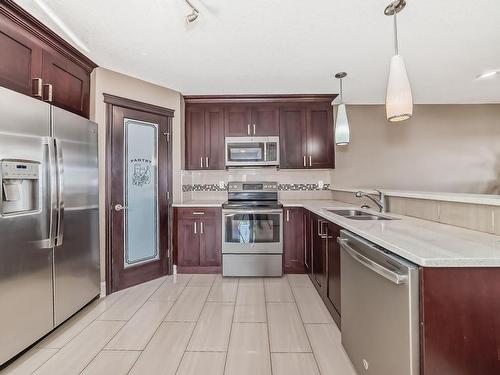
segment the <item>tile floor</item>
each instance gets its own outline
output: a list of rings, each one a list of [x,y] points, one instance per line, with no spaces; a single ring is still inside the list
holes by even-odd
[[[355,375],[355,371],[341,346],[340,333],[310,281],[306,275],[290,275],[280,278],[224,279],[219,275],[178,275],[157,279],[108,296],[93,303],[80,312],[4,370],[0,374],[73,375],[127,374],[228,375]]]

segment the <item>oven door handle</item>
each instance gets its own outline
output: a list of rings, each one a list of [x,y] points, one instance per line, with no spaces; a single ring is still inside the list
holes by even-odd
[[[283,210],[281,209],[261,210],[253,210],[243,209],[241,210],[231,210],[223,211],[223,215],[226,217],[230,217],[234,216],[238,214],[283,214]]]

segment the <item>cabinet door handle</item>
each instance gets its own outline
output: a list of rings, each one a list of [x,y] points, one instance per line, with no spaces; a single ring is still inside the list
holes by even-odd
[[[206,168],[209,168],[209,157],[207,157],[206,156],[205,161]]]
[[[200,157],[200,167],[203,168],[203,157]]]
[[[43,84],[44,89],[46,86],[47,88],[47,97],[45,100],[43,97],[43,93],[42,95],[42,99],[47,102],[52,102],[53,100],[53,88],[52,84]]]
[[[322,234],[322,221],[320,220],[318,220],[318,234],[317,232],[318,236],[320,236],[321,238]]]
[[[312,157],[313,156],[309,155],[309,166],[312,167]]]
[[[303,166],[306,167],[307,167],[306,159],[306,155],[304,155],[303,158]]]
[[[204,215],[205,213],[206,212],[200,211],[193,211],[193,215]]]
[[[204,226],[203,222],[200,222],[200,234],[204,234]]]
[[[197,234],[197,222],[194,222],[194,234]]]
[[[251,135],[250,124],[248,124],[247,127],[247,131],[248,135]]]
[[[320,225],[321,231],[321,238],[326,239],[327,237],[327,233],[328,232],[324,231],[323,224],[327,224],[326,223],[325,221],[322,221]]]
[[[286,210],[286,221],[289,222],[289,210]]]
[[[32,80],[32,84],[33,96],[35,97],[42,98],[42,92],[43,80],[40,78],[35,78]]]
[[[257,134],[256,133],[256,124],[253,124],[253,135]]]

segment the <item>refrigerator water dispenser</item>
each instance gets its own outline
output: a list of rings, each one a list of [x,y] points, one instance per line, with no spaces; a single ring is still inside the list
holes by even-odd
[[[0,213],[4,215],[23,214],[31,212],[37,212],[40,208],[39,190],[40,163],[35,161],[19,160],[4,160],[1,160],[1,182],[2,196],[0,208]]]

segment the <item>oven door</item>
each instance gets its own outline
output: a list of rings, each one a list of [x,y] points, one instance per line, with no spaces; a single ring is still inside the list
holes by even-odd
[[[242,210],[233,210],[229,209],[223,211],[222,237],[223,241],[222,252],[225,254],[239,254],[250,253],[263,254],[268,253],[281,254],[283,251],[282,239],[283,213],[282,209]]]

